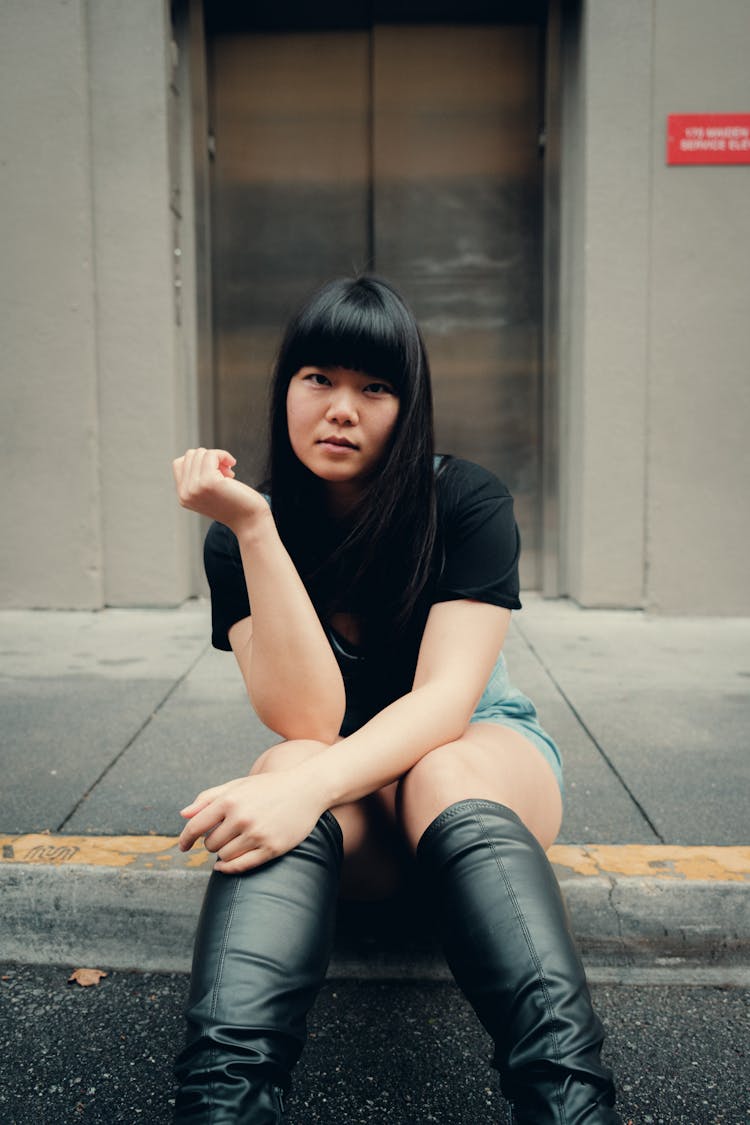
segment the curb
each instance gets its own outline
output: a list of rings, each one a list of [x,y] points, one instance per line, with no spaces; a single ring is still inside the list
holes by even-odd
[[[203,849],[181,854],[174,836],[101,837],[33,834],[0,836],[0,891],[4,908],[0,917],[0,949],[6,961],[105,965],[112,968],[188,972],[196,921],[213,856]],[[718,957],[750,949],[750,847],[692,847],[589,845],[557,845],[548,853],[568,905],[572,926],[583,953],[634,961],[646,957]],[[440,979],[450,974],[426,935],[390,946],[371,934],[339,932],[329,977]],[[379,932],[385,932],[383,908],[376,908]]]

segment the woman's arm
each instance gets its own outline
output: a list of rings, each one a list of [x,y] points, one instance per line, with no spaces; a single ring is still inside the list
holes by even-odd
[[[230,629],[230,640],[253,706],[261,720],[284,738],[313,738],[330,743],[338,735],[345,708],[345,693],[341,673],[314,608],[293,563],[278,534],[269,505],[260,493],[233,479],[235,459],[224,450],[190,450],[172,464],[180,505],[223,523],[233,531],[238,539],[252,615]]]
[[[420,649],[413,690],[384,709],[354,734],[324,749],[290,770],[237,779],[202,793],[182,812],[190,819],[180,838],[181,849],[188,850],[199,837],[214,829],[206,843],[209,850],[229,852],[231,858],[217,867],[225,873],[234,873],[255,867],[289,850],[305,838],[323,811],[368,795],[404,774],[429,751],[462,736],[504,643],[511,611],[474,601],[450,601],[432,607]]]
[[[278,534],[268,505],[262,520],[240,524],[235,530],[239,544],[252,615],[231,629],[229,637],[255,711],[263,722],[286,739],[308,738],[330,743],[338,735],[345,709],[345,691],[340,669],[308,594]]]
[[[509,610],[479,602],[460,600],[433,605],[424,633],[412,692],[388,706],[355,733],[322,751],[297,768],[310,775],[310,782],[321,788],[325,809],[356,800],[382,787],[404,774],[429,751],[461,737],[484,689],[503,645],[511,615]]]

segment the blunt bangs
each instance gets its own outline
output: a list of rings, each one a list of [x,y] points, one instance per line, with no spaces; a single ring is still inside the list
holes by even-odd
[[[400,395],[409,381],[420,352],[418,330],[409,311],[394,291],[379,279],[366,277],[333,281],[320,290],[292,323],[282,346],[279,363],[287,382],[303,366],[339,367],[362,372],[391,383]]]

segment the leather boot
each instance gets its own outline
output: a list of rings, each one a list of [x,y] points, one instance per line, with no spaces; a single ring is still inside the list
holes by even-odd
[[[325,977],[333,942],[336,904],[343,851],[341,829],[333,814],[325,812],[307,838],[291,852],[239,876],[212,872],[198,925],[188,1005],[186,1043],[174,1066],[179,1085],[174,1118],[177,1125],[276,1125],[283,1120],[283,1097],[291,1086],[291,1072],[306,1041],[306,1016]]]
[[[619,1125],[620,1117],[613,1109],[615,1094],[611,1073],[599,1060],[604,1031],[592,1007],[583,967],[574,943],[557,881],[541,846],[510,808],[486,800],[466,800],[449,807],[428,826],[417,847],[417,862],[434,903],[438,929],[452,973],[495,1043],[493,1064],[500,1073],[503,1093],[511,1101],[518,1125]]]

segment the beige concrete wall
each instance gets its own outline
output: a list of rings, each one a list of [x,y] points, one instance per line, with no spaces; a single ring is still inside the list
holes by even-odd
[[[568,107],[563,125],[564,218],[562,288],[566,291],[561,384],[564,411],[561,474],[563,494],[564,573],[566,590],[584,605],[640,605],[643,599],[645,515],[644,500],[647,345],[646,339],[650,169],[651,0],[632,0],[627,4],[608,0],[583,5],[579,19],[568,19],[567,36],[576,35],[576,44],[568,42],[566,97]]]
[[[750,167],[666,167],[665,159],[666,116],[671,112],[748,112],[750,108],[750,20],[746,0],[631,0],[565,4],[567,49],[564,89],[560,384],[562,401],[561,477],[563,544],[561,588],[585,605],[641,606],[669,613],[750,613],[747,558],[750,547],[747,488],[750,477],[750,386],[746,326],[750,288]]]
[[[4,404],[0,456],[5,487],[0,574],[0,605],[78,606],[175,604],[193,591],[190,560],[197,547],[195,524],[174,503],[170,459],[195,438],[194,347],[179,323],[175,295],[175,265],[182,235],[181,202],[173,193],[181,178],[178,153],[171,33],[166,0],[20,3],[0,5],[0,104],[4,226],[2,387]]]
[[[0,271],[0,309],[2,345],[0,352],[0,463],[2,518],[0,541],[0,605],[84,607],[102,605],[103,592],[95,333],[95,297],[88,86],[84,9],[77,3],[17,3],[0,4],[0,222],[2,226],[2,267]]]
[[[658,611],[682,613],[750,613],[750,501],[750,349],[747,344],[750,309],[750,165],[667,167],[664,154],[666,115],[671,112],[750,112],[750,9],[746,0],[655,0],[654,121],[651,234],[648,495],[648,605]]]
[[[163,0],[92,0],[88,6],[92,127],[103,544],[105,602],[114,605],[177,603],[191,591],[189,536],[191,524],[175,505],[170,460],[187,445],[194,408],[194,372],[182,347],[175,281],[182,279],[179,229],[182,210],[178,123],[171,86],[175,65],[167,7]]]

